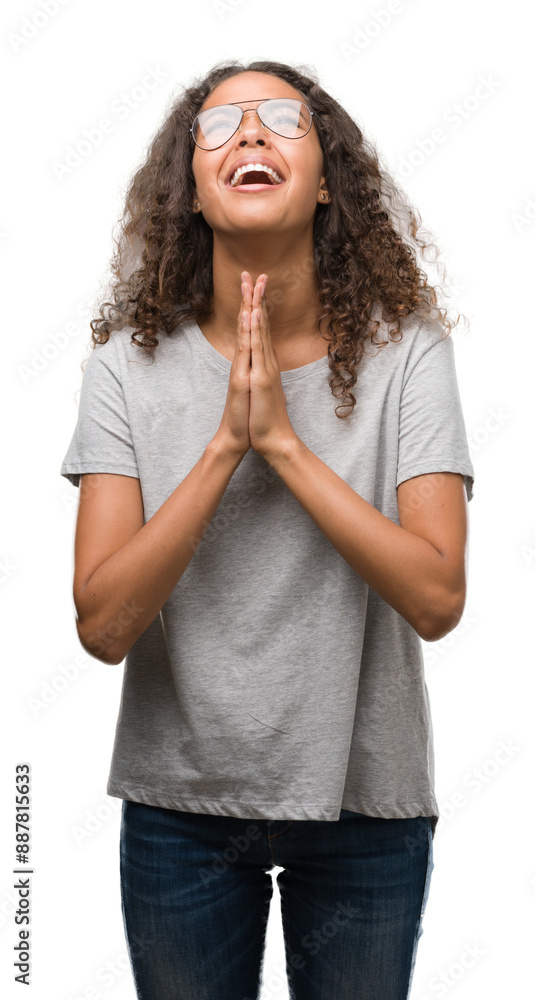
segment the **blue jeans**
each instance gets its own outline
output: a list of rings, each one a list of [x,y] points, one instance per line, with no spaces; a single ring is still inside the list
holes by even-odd
[[[406,1000],[409,993],[433,867],[433,830],[430,817],[382,819],[342,809],[339,821],[258,820],[185,812],[123,800],[120,839],[120,871],[122,911],[130,961],[138,1000],[259,1000],[268,912],[273,891],[271,868],[283,867],[278,876],[290,1000]],[[266,1000],[273,995],[267,982]]]

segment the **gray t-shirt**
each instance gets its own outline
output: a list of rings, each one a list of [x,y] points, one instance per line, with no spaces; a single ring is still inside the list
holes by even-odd
[[[433,833],[439,814],[434,791],[433,733],[420,637],[407,621],[369,587],[336,550],[264,458],[251,448],[233,475],[189,565],[160,612],[127,654],[107,792],[112,796],[183,811],[259,819],[338,821],[341,808],[383,818],[433,816]],[[339,420],[328,381],[330,373],[327,357],[280,374],[293,430],[314,453],[363,498],[399,525],[396,485],[424,473],[447,471],[463,473],[467,497],[471,500],[474,472],[469,452],[455,368],[453,341],[438,326],[411,319],[400,341],[379,349],[369,343],[357,370],[356,405],[350,417]],[[78,487],[80,474],[104,472],[139,477],[146,523],[188,474],[219,427],[227,394],[231,362],[212,346],[194,321],[180,324],[170,336],[161,332],[153,360],[130,342],[132,327],[116,332],[90,355],[83,377],[77,424],[60,472]],[[375,339],[388,338],[383,326]]]

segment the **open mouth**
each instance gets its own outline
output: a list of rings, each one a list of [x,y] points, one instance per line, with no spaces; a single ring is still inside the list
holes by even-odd
[[[233,188],[254,185],[255,187],[278,186],[283,183],[283,178],[273,169],[264,165],[251,163],[243,165],[235,171],[227,183],[227,185]]]

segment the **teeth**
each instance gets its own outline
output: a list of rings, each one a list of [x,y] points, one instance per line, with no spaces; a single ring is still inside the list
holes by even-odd
[[[273,177],[276,183],[282,183],[282,178],[270,167],[260,163],[248,163],[238,168],[234,173],[230,181],[230,186],[236,186],[244,173],[254,171],[259,171],[268,173],[272,177]]]

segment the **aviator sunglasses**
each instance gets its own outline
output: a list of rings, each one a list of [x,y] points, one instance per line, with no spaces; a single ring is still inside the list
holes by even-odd
[[[313,112],[304,102],[297,99],[281,98],[255,99],[263,102],[255,109],[262,124],[277,135],[287,138],[296,139],[306,136],[311,129]],[[225,144],[240,128],[245,110],[255,110],[250,108],[243,110],[237,105],[244,102],[234,102],[201,111],[195,118],[189,131],[196,145],[205,150],[214,150]]]

